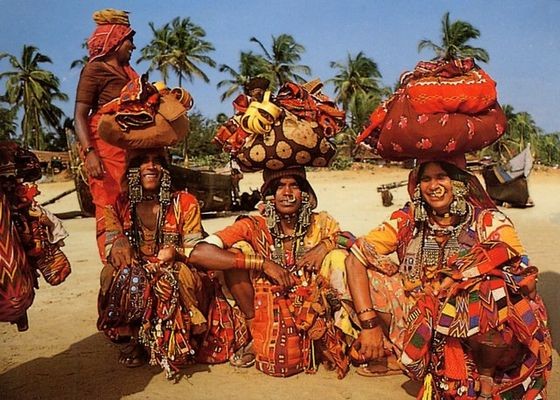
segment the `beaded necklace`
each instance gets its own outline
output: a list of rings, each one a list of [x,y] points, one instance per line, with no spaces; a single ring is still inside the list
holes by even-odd
[[[422,234],[422,242],[419,255],[424,272],[427,278],[430,279],[435,275],[437,269],[451,256],[458,253],[460,248],[458,240],[458,236],[466,224],[470,219],[472,211],[468,206],[467,213],[462,219],[460,223],[456,225],[451,225],[443,227],[429,220],[424,223]],[[444,236],[448,238],[442,245],[438,243],[437,238]]]
[[[297,215],[297,220],[295,225],[293,234],[285,234],[282,230],[280,218],[272,201],[265,202],[265,208],[264,212],[269,230],[273,239],[273,244],[271,257],[273,261],[291,272],[295,272],[299,276],[303,276],[303,271],[296,271],[296,261],[302,256],[305,251],[304,244],[304,239],[311,221],[312,212],[308,193],[302,192],[302,203],[299,211]],[[286,257],[286,252],[284,244],[286,240],[292,240],[291,257]]]

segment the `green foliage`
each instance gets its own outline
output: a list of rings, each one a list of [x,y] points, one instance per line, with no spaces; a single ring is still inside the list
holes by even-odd
[[[472,57],[476,60],[484,62],[489,62],[490,57],[487,51],[482,48],[473,47],[467,44],[469,40],[479,38],[480,34],[479,30],[469,23],[461,20],[450,22],[448,11],[442,16],[441,26],[442,32],[441,44],[436,44],[430,40],[421,40],[418,45],[419,52],[426,48],[432,49],[436,54],[435,59],[444,59],[446,60],[458,58]]]
[[[184,159],[188,159],[190,164],[196,161],[201,163],[206,166],[216,163],[222,163],[223,156],[220,148],[211,142],[218,126],[217,122],[211,119],[206,118],[199,113],[194,113],[189,116],[190,122],[190,132],[186,140],[174,147],[170,152],[174,155]]]
[[[350,168],[353,164],[353,158],[346,154],[337,154],[334,158],[329,167],[332,170],[346,170]]]
[[[206,54],[215,50],[213,45],[204,39],[206,35],[205,30],[191,21],[190,18],[183,18],[177,17],[160,28],[155,28],[154,23],[150,21],[149,25],[153,34],[153,38],[149,44],[141,49],[141,56],[137,63],[146,60],[151,62],[148,71],[159,70],[165,83],[166,83],[171,69],[178,77],[178,84],[182,87],[182,79],[187,78],[191,83],[195,76],[209,83],[209,78],[199,66],[200,64],[215,68],[216,62]]]
[[[15,137],[16,133],[17,125],[16,121],[17,113],[17,108],[13,107],[9,107],[0,106],[0,140],[7,140]],[[2,99],[0,99],[0,104],[2,104]]]
[[[253,54],[252,52],[241,52],[240,55],[239,69],[237,71],[228,65],[223,64],[219,66],[219,71],[228,73],[232,78],[230,79],[224,79],[217,84],[218,89],[228,86],[226,90],[220,97],[221,101],[224,101],[229,97],[233,96],[234,94],[243,92],[244,87],[252,78],[263,75],[266,75],[267,67],[266,61],[262,56]]]
[[[269,88],[273,91],[287,82],[292,81],[300,83],[307,81],[301,74],[310,76],[311,72],[310,66],[304,65],[300,65],[301,56],[305,51],[305,47],[295,41],[295,40],[290,34],[280,34],[278,37],[272,36],[272,43],[270,52],[258,38],[252,37],[250,41],[256,43],[260,48],[263,53],[260,57],[264,60],[264,71],[258,75],[267,78],[271,83]]]
[[[6,92],[5,97],[8,103],[17,108],[23,108],[23,117],[21,126],[23,137],[23,145],[26,146],[33,142],[36,149],[42,149],[44,141],[43,134],[43,125],[57,129],[60,125],[60,121],[64,113],[53,103],[57,100],[68,101],[68,96],[59,90],[59,80],[52,72],[39,68],[42,63],[52,63],[49,57],[39,52],[36,47],[25,45],[22,51],[21,59],[6,53],[0,53],[0,59],[7,58],[13,70],[0,73],[0,80],[6,79]]]
[[[502,137],[491,146],[484,149],[477,153],[479,157],[489,156],[494,160],[498,162],[505,163],[523,150],[529,145],[531,146],[531,151],[536,162],[551,166],[560,163],[560,133],[544,134],[541,128],[538,127],[530,114],[526,112],[515,112],[512,106],[506,104],[502,107],[506,115],[508,122],[508,126],[506,131]]]

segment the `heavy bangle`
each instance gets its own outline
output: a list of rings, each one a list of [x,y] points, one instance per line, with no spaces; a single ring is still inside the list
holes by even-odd
[[[242,253],[237,253],[235,257],[235,267],[238,269],[256,270],[261,271],[264,269],[264,264],[265,260],[263,256],[257,255],[246,255]]]
[[[373,329],[379,326],[379,319],[376,315],[375,317],[368,319],[364,321],[360,321],[360,325],[362,329]]]
[[[95,151],[95,147],[91,146],[88,146],[84,151],[84,155],[86,156],[93,151]]]
[[[368,312],[375,311],[375,309],[371,307],[367,307],[369,308],[366,308],[356,312],[357,315],[360,315]]]

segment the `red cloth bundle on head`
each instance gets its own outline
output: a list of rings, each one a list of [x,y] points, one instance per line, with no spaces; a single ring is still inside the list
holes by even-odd
[[[506,116],[496,100],[495,82],[481,69],[477,67],[472,59],[460,60],[425,62],[419,63],[413,71],[404,73],[401,77],[401,86],[392,97],[377,108],[370,116],[370,124],[357,139],[358,143],[365,141],[374,147],[383,158],[394,160],[401,160],[413,158],[444,158],[481,149],[491,144],[501,137],[506,130],[507,122]]]

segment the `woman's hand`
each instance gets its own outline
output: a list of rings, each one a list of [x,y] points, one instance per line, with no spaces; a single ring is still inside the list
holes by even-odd
[[[328,252],[327,247],[325,244],[321,242],[303,254],[301,258],[296,262],[298,269],[303,268],[307,271],[312,272],[316,272],[320,271],[322,263]]]
[[[446,276],[440,283],[440,284],[433,287],[432,291],[433,295],[437,297],[439,295],[445,296],[446,295],[449,288],[455,283],[454,279],[448,276]]]
[[[385,352],[383,346],[383,332],[381,326],[377,326],[371,329],[362,329],[359,334],[358,338],[354,342],[352,346],[359,355],[359,359],[355,361],[364,363],[370,360],[374,360],[385,356]]]
[[[103,179],[104,169],[103,164],[96,152],[96,150],[92,150],[87,153],[85,160],[85,164],[87,173],[93,178],[98,179]]]
[[[178,253],[177,252],[174,246],[166,246],[159,250],[157,257],[160,263],[161,264],[175,261],[176,258]]]
[[[120,237],[114,242],[109,256],[114,267],[119,268],[130,265],[132,261],[132,249],[130,243],[126,237]]]
[[[289,288],[295,285],[297,282],[296,278],[288,271],[277,264],[270,260],[265,260],[263,267],[263,272],[271,279],[279,285],[285,288]]]

